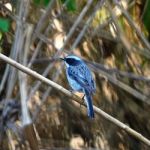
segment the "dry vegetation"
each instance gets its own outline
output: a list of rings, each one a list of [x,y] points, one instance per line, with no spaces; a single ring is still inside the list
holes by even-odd
[[[77,0],[77,9],[74,11],[68,11],[65,3],[63,4],[58,0],[51,0],[47,7],[36,4],[29,0],[23,0],[20,2],[10,3],[12,10],[5,5],[5,2],[0,3],[0,16],[11,19],[11,26],[9,32],[1,33],[0,51],[14,60],[46,77],[64,87],[70,89],[67,82],[63,63],[56,59],[69,53],[73,53],[83,58],[87,63],[93,72],[95,77],[97,90],[93,98],[94,105],[143,135],[143,137],[137,137],[127,129],[122,127],[108,117],[97,112],[95,119],[90,120],[87,116],[85,107],[68,97],[61,91],[47,85],[32,77],[21,72],[0,59],[0,150],[8,150],[39,149],[44,150],[60,148],[63,149],[85,149],[89,148],[105,150],[150,150],[150,123],[150,60],[150,44],[148,40],[148,33],[144,27],[141,18],[145,3],[141,0],[122,0],[118,1],[102,0]],[[145,138],[148,142],[144,142]],[[77,93],[78,96],[82,96]]]

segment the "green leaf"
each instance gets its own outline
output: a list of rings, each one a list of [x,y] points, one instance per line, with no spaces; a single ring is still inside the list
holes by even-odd
[[[145,5],[142,21],[143,19],[143,22],[149,33],[150,33],[150,0],[147,0],[145,4]]]
[[[68,11],[76,11],[77,9],[77,5],[76,0],[61,0],[63,4],[64,3],[66,2],[66,6]]]
[[[36,5],[42,5],[47,6],[51,0],[33,0]]]
[[[47,6],[49,4],[50,0],[44,0],[44,5]]]
[[[33,0],[35,4],[39,5],[41,0]]]
[[[8,19],[0,18],[0,30],[4,32],[8,32],[10,24],[9,20]]]

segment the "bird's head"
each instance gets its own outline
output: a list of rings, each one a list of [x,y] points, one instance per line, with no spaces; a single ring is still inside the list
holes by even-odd
[[[65,61],[65,63],[67,67],[72,66],[76,66],[82,63],[83,61],[78,57],[74,55],[69,55],[64,58],[60,58],[64,61]]]

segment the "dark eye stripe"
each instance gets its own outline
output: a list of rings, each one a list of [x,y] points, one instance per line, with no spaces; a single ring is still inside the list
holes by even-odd
[[[75,59],[71,58],[66,58],[65,60],[69,65],[76,66],[80,64],[81,62]]]

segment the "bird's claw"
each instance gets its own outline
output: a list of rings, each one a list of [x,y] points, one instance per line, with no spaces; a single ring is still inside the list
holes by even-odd
[[[68,90],[72,93],[76,92],[74,90],[70,89]]]
[[[83,105],[84,104],[84,100],[85,94],[82,98],[82,102],[80,104],[80,109],[82,104]]]

